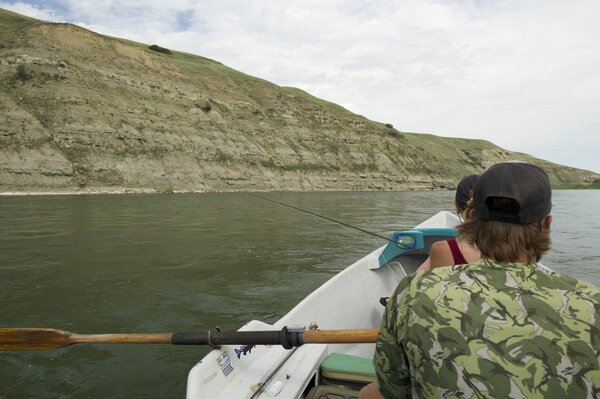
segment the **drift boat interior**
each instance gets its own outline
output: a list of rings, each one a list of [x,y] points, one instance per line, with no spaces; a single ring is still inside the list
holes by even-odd
[[[375,344],[307,344],[287,350],[280,346],[258,346],[254,347],[226,345],[212,351],[196,364],[188,374],[187,398],[287,398],[330,399],[357,398],[359,390],[365,385],[376,380],[372,361]],[[457,235],[454,227],[460,222],[451,212],[442,211],[410,230],[395,232],[387,244],[374,251],[337,274],[309,295],[273,325],[254,320],[243,326],[239,331],[279,330],[286,326],[289,330],[318,329],[352,329],[379,328],[384,308],[379,302],[380,297],[390,296],[401,279],[406,275],[414,272],[427,257],[432,243]]]

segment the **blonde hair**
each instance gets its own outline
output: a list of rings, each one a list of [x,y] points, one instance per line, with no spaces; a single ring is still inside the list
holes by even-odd
[[[473,217],[473,200],[472,193],[471,191],[469,198],[461,212],[462,217],[465,221]]]

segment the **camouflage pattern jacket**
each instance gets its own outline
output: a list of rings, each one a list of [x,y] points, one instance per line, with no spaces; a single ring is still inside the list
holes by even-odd
[[[600,398],[600,289],[563,274],[552,272],[542,266],[495,262],[483,260],[474,264],[440,268],[411,275],[402,280],[387,306],[378,340],[374,361],[381,392],[387,398]]]

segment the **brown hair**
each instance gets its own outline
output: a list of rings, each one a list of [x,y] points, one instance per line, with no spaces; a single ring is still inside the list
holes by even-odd
[[[536,262],[550,247],[550,239],[548,230],[544,232],[540,223],[524,224],[509,223],[500,221],[482,220],[476,217],[468,218],[458,227],[459,233],[467,242],[478,247],[484,257],[493,258],[501,262],[515,261],[524,254],[528,257],[528,263]],[[506,211],[514,210],[515,204],[508,198],[488,198],[495,209]],[[518,212],[518,203],[516,206]]]
[[[477,181],[479,177],[476,173],[465,177],[461,180],[457,186],[455,196],[455,203],[457,208],[463,212],[467,206],[467,202],[472,198],[472,194],[473,188]]]

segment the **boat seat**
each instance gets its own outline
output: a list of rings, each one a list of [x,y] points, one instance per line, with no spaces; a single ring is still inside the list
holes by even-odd
[[[323,385],[330,385],[354,389],[359,389],[369,383],[376,381],[375,369],[372,362],[372,358],[368,358],[338,353],[332,353],[325,359],[321,365],[321,375]]]
[[[332,386],[328,386],[320,385],[312,388],[306,397],[306,399],[358,399],[359,391]]]
[[[457,236],[457,230],[454,228],[423,228],[394,232],[390,240],[378,258],[378,267],[382,267],[390,262],[399,256],[412,255],[416,254],[423,256],[421,261],[427,258],[429,250],[433,242],[446,239]],[[406,272],[413,272],[412,267]],[[375,266],[370,268],[377,268]]]

